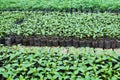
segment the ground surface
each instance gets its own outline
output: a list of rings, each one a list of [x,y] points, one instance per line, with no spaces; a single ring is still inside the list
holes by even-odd
[[[120,48],[116,49],[104,49],[104,50],[101,48],[97,48],[93,49],[95,48],[83,47],[79,48],[71,47],[46,47],[48,46],[44,47],[40,47],[26,46],[14,46],[10,47],[7,47],[12,49],[15,50],[19,50],[24,51],[22,50],[27,50],[31,52],[39,51],[40,49],[44,52],[47,52],[45,51],[49,52],[50,51],[64,53],[62,54],[71,53],[79,53],[79,51],[82,52],[87,51],[91,53],[114,53],[115,51],[116,54],[120,54]]]

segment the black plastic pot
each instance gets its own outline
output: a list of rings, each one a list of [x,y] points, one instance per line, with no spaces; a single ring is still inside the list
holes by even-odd
[[[46,37],[42,37],[41,39],[40,37],[40,46],[46,46],[47,44],[47,38]]]
[[[0,44],[5,44],[5,42],[4,38],[0,38]]]
[[[73,43],[72,41],[73,44],[71,44],[75,47],[79,47],[80,46],[79,39],[73,39]]]
[[[32,37],[28,38],[31,40],[29,40],[30,46],[34,46],[35,44],[35,42],[34,37]]]
[[[58,46],[58,37],[54,37],[52,43],[53,41],[53,46]]]
[[[0,37],[0,44],[2,44],[2,39]]]
[[[104,40],[97,40],[98,46],[100,48],[104,48],[104,47],[105,43],[104,45]]]
[[[13,36],[10,36],[11,40],[11,44],[15,44],[16,43],[15,38],[16,40],[16,36],[15,35],[11,35]]]
[[[92,47],[96,48],[97,46],[98,48],[98,41],[97,40],[93,40],[92,43]]]
[[[53,42],[53,46],[58,46],[58,40],[54,40]]]
[[[23,38],[22,44],[26,46],[29,46],[29,39],[27,38]]]
[[[88,39],[90,40],[86,40],[86,46],[88,47],[92,47],[92,40]]]
[[[110,40],[105,40],[105,49],[110,49],[111,48],[111,44]]]
[[[65,38],[65,43],[66,45],[64,46],[72,46],[72,39],[70,38],[66,39]]]
[[[87,43],[86,45],[86,39],[82,40],[79,41],[80,47],[86,47]]]
[[[47,39],[46,37],[46,42],[47,46],[53,46],[53,41],[52,37],[48,37]]]
[[[16,36],[15,39],[15,43],[17,44],[21,44],[23,39],[23,37],[21,36]]]
[[[58,44],[59,42],[59,46],[66,46],[64,38],[60,38],[62,39],[59,39]]]
[[[12,45],[11,42],[11,38],[9,37],[5,37],[5,45],[7,46],[11,46]]]
[[[53,46],[53,40],[52,39],[48,39],[50,40],[46,40],[48,41],[47,44],[49,46]]]
[[[116,43],[116,47],[119,48],[120,48],[120,40],[117,40]]]
[[[35,39],[34,37],[34,45],[36,46],[40,46],[40,38],[36,37]]]
[[[116,40],[111,40],[111,48],[113,49],[117,47],[117,43]]]

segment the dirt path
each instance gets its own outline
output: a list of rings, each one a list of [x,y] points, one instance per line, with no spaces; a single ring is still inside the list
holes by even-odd
[[[86,51],[90,53],[115,53],[120,54],[120,49],[113,49],[115,50],[111,49],[104,49],[104,50],[101,48],[97,48],[93,49],[95,48],[83,47],[79,48],[71,47],[46,47],[48,46],[44,47],[38,47],[24,46],[11,46],[13,47],[8,47],[14,50],[19,50],[24,51],[24,50],[32,52],[36,51],[34,52],[36,52],[40,50],[43,52],[51,52],[49,51],[63,53],[63,54],[70,53],[84,53],[84,51]]]

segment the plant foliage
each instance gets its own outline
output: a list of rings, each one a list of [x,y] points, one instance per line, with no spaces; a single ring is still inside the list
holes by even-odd
[[[80,11],[113,11],[111,12],[115,11],[119,11],[120,9],[120,0],[0,0],[0,10],[56,10],[61,11],[65,10],[70,11],[70,9],[76,9]]]
[[[46,47],[47,48],[40,48],[36,51],[38,52],[34,51],[30,52],[30,49],[28,49],[22,48],[22,50],[18,49],[17,51],[17,49],[13,51],[12,49],[3,47],[1,48],[0,49],[0,76],[2,76],[1,79],[14,80],[55,80],[61,80],[65,79],[70,80],[119,80],[120,78],[120,55],[115,54],[115,52],[114,51],[110,52],[102,51],[98,53],[94,54],[96,53],[87,50],[91,50],[93,49],[85,48],[78,49],[70,48],[75,50],[73,53],[61,54],[60,50],[61,48],[56,49],[52,48],[51,49]],[[68,49],[70,49],[69,47]]]
[[[50,36],[67,37],[76,37],[81,39],[88,38],[95,38],[93,39],[104,37],[102,36],[106,36],[106,38],[119,38],[120,40],[120,14],[110,13],[82,13],[76,12],[72,14],[68,13],[60,12],[48,12],[48,13],[33,11],[27,12],[29,11],[12,11],[14,12],[4,11],[6,12],[1,12],[0,17],[0,34],[1,38],[3,35],[4,37],[12,35],[21,35],[29,37],[30,36]]]

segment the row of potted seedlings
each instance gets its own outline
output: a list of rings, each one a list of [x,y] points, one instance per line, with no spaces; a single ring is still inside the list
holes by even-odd
[[[21,36],[14,36],[10,37],[0,38],[0,43],[2,44],[6,44],[4,45],[10,46],[16,44],[14,45],[19,44],[21,44],[27,46],[67,46],[82,47],[92,47],[97,48],[95,47],[102,48],[120,48],[120,40],[118,40],[110,39],[112,40],[108,39],[95,39],[97,40],[89,39],[83,39],[81,40],[77,38],[71,38],[73,37],[69,38],[51,37],[26,37],[28,38]]]

